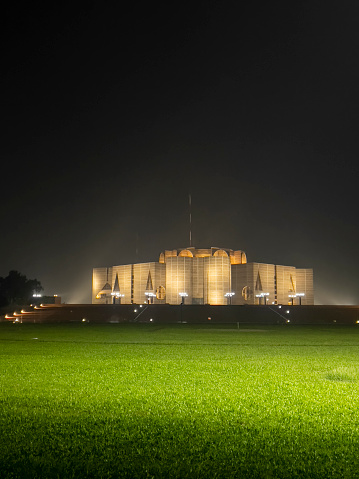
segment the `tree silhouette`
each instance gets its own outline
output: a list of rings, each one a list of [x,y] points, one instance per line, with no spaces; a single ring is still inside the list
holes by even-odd
[[[12,304],[27,304],[31,302],[34,293],[38,293],[43,290],[41,283],[36,279],[29,279],[24,275],[15,270],[11,270],[6,278],[0,277],[0,305],[4,306]]]

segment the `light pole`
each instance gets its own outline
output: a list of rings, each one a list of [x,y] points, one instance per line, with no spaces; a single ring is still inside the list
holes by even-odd
[[[181,298],[181,304],[184,304],[185,302],[185,298],[189,296],[188,295],[186,292],[180,292],[179,295]]]
[[[296,298],[296,294],[292,294],[287,296],[290,298],[291,298],[291,304],[293,307],[294,303],[294,299]]]
[[[302,305],[302,297],[306,296],[305,295],[305,293],[297,293],[296,296],[299,297],[299,305]]]
[[[152,292],[145,292],[145,296],[146,294],[148,304],[153,304],[153,299],[156,295]]]
[[[233,292],[228,292],[223,296],[227,297],[227,306],[228,304],[231,305],[232,303],[232,297],[236,294]]]
[[[185,298],[189,295],[185,292],[180,292],[179,295],[181,297],[180,312],[180,321],[182,324],[182,307],[185,302]]]
[[[269,293],[267,292],[265,293],[261,293],[256,295],[257,298],[259,298],[259,304],[261,304],[261,298],[264,298],[264,305],[267,305],[267,299],[269,295]]]
[[[113,296],[113,304],[116,304],[116,297],[119,301],[119,304],[121,304],[121,298],[124,297],[124,294],[120,294],[119,292],[111,292],[111,296]]]

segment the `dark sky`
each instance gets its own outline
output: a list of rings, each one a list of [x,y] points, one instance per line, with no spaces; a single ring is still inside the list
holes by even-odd
[[[72,2],[14,4],[3,11],[1,84],[2,138],[1,264],[0,275],[5,276],[12,268],[41,281],[47,294],[59,293],[66,302],[90,302],[92,267],[156,260],[162,250],[188,246],[188,194],[192,193],[193,242],[196,247],[219,246],[246,251],[249,260],[314,268],[316,303],[321,304],[359,304],[358,215],[359,11],[357,1],[253,2],[211,1],[201,2],[133,2],[128,4],[89,2],[84,7]]]

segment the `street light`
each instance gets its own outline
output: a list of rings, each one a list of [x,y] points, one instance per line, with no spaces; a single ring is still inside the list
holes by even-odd
[[[296,294],[292,294],[287,296],[290,298],[291,298],[291,304],[293,307],[294,303],[294,299],[296,298]]]
[[[305,295],[305,293],[297,293],[297,297],[299,297],[299,305],[303,304],[302,303],[302,297],[306,296]]]
[[[232,303],[232,297],[236,294],[233,292],[228,292],[223,296],[227,297],[227,304],[231,305]]]
[[[294,298],[298,297],[299,299],[299,305],[303,304],[302,303],[302,297],[306,296],[305,295],[305,293],[295,293],[297,294],[288,295],[289,298],[291,298],[291,304],[294,305]]]
[[[145,294],[147,298],[148,304],[152,304],[153,302],[153,298],[157,296],[152,292],[145,292]]]
[[[119,299],[119,304],[121,304],[121,298],[125,296],[125,295],[118,292],[111,292],[111,296],[113,296],[113,304],[116,304],[116,298]]]
[[[188,295],[186,292],[180,292],[179,295],[181,298],[181,304],[184,304],[185,302],[185,298],[189,296]]]
[[[256,295],[257,298],[259,298],[259,304],[261,304],[261,298],[264,298],[264,305],[267,305],[267,299],[270,293],[266,293],[268,292],[264,293],[261,293]]]

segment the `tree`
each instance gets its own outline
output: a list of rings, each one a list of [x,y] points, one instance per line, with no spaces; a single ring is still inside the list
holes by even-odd
[[[38,293],[43,290],[41,283],[36,279],[29,279],[24,275],[14,270],[9,272],[8,276],[4,278],[0,278],[0,305],[4,306],[12,304],[29,304],[31,301],[34,293]]]

